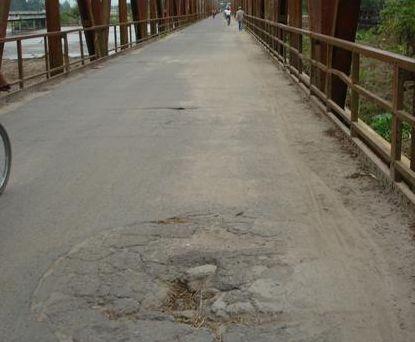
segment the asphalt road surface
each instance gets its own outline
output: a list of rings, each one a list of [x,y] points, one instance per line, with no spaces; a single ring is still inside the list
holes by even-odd
[[[0,199],[0,341],[278,341],[415,341],[415,249],[411,234],[413,211],[403,207],[396,196],[385,189],[328,120],[317,114],[280,69],[275,66],[251,37],[217,16],[87,71],[54,86],[48,86],[21,101],[0,109],[0,120],[9,130],[15,155],[9,188]]]

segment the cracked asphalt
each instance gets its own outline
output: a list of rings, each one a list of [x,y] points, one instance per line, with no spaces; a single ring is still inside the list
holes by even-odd
[[[333,125],[313,110],[280,68],[276,67],[246,32],[241,33],[218,17],[203,21],[161,40],[102,64],[102,68],[86,71],[59,84],[47,86],[24,99],[0,109],[0,119],[11,135],[15,160],[10,185],[0,200],[0,341],[146,341],[260,341],[414,341],[415,335],[415,245],[413,239],[414,213],[394,193],[385,188]]]

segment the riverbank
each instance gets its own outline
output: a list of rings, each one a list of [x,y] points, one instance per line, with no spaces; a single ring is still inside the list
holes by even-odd
[[[46,74],[42,75],[38,75],[46,72],[46,65],[45,60],[42,56],[42,58],[31,58],[23,60],[23,69],[25,77],[31,77],[36,75],[40,76],[24,81],[24,86],[27,87],[39,83],[47,78]],[[11,83],[15,82],[19,80],[18,64],[17,60],[3,60],[2,65],[2,70],[3,74],[8,82]],[[71,68],[75,68],[79,67],[81,63],[80,58],[70,58],[70,63],[76,63],[72,65],[71,64]],[[17,84],[12,87],[12,91],[18,89],[19,85]],[[2,95],[8,93],[0,93],[0,97]]]

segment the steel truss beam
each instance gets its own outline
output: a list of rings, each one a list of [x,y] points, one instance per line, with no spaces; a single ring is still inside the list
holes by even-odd
[[[48,47],[49,61],[50,69],[55,69],[62,68],[51,72],[51,75],[55,75],[63,72],[63,63],[62,42],[62,38],[60,35],[48,36]],[[60,15],[60,7],[59,0],[50,0],[45,2],[46,16],[46,20],[47,32],[61,32]]]
[[[302,0],[289,0],[288,3],[288,25],[295,27],[302,28]],[[296,49],[300,52],[302,51],[302,35],[300,34],[291,33],[289,36],[290,41],[290,45]],[[295,67],[301,73],[301,60],[296,56],[290,53],[290,64]]]
[[[150,19],[155,19],[157,16],[157,4],[156,0],[149,0],[150,14]],[[157,25],[156,21],[152,20],[150,23],[150,33],[151,35],[155,35],[157,30]]]
[[[277,0],[276,11],[276,16],[277,22],[283,24],[287,24],[288,10],[288,1],[290,0]],[[281,41],[285,41],[285,35],[282,29],[277,29],[277,36]],[[279,45],[278,50],[278,52],[281,56],[284,55],[284,47],[281,45]]]
[[[357,29],[361,0],[308,0],[310,23],[310,29],[315,32],[321,33],[354,42]],[[322,63],[348,74],[350,73],[351,61],[351,53],[338,48],[328,49],[326,44],[313,41],[312,44],[312,54],[313,58]],[[347,91],[347,86],[339,79],[335,76],[332,76],[330,95],[333,101],[344,109]],[[312,83],[323,91],[326,91],[326,78],[324,73],[314,69],[311,76]]]
[[[0,3],[0,39],[4,38],[6,36],[7,24],[9,13],[10,8],[11,0],[2,0]],[[1,71],[2,60],[3,54],[4,44],[0,44],[0,91],[9,90],[10,86],[5,79]]]
[[[119,20],[120,24],[127,23],[128,21],[128,16],[127,1],[125,0],[119,0]],[[120,40],[121,48],[123,49],[127,48],[128,42],[129,41],[128,34],[128,27],[125,25],[120,25]]]
[[[82,24],[83,28],[87,28],[95,26],[94,15],[93,17],[91,0],[77,0],[79,10]],[[94,56],[96,53],[96,48],[95,33],[92,31],[84,31],[88,51],[90,56]]]
[[[92,11],[94,22],[96,26],[107,25],[109,24],[110,20],[111,0],[91,0],[92,7]],[[108,55],[108,39],[109,29],[105,28],[95,31],[96,49],[99,58]]]
[[[148,15],[147,8],[147,4],[146,0],[131,0],[131,5],[133,20],[136,21],[144,21],[146,20]],[[136,36],[136,40],[138,41],[147,37],[147,23],[143,22],[135,26]]]
[[[86,28],[103,25],[108,25],[110,21],[111,0],[77,0],[79,10],[83,27]],[[109,30],[107,28],[94,31],[85,31],[85,37],[88,49],[89,55],[98,58],[102,57],[108,54],[108,36]]]

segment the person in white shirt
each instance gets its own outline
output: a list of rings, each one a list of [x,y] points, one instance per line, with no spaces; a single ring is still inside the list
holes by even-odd
[[[231,17],[231,11],[229,7],[227,7],[224,12],[225,16],[228,26],[230,25]]]

